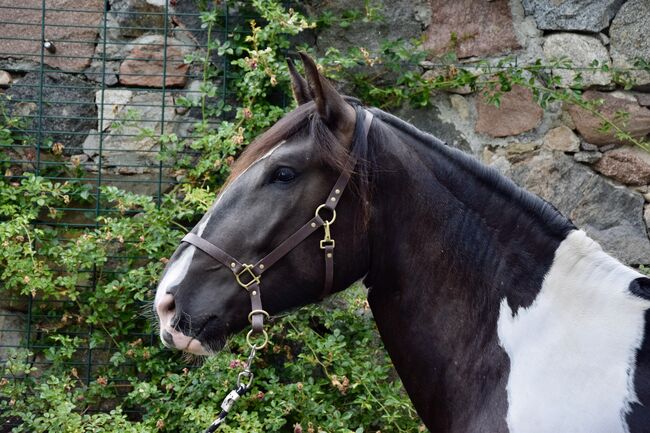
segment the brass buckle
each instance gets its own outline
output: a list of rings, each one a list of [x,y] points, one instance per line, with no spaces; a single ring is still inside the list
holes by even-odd
[[[254,265],[248,264],[243,264],[243,269],[239,272],[235,274],[236,280],[241,287],[248,291],[249,287],[254,284],[260,284],[261,281],[259,276],[256,275],[252,270],[254,267]],[[249,274],[252,279],[246,282],[243,282],[241,278],[245,273]]]

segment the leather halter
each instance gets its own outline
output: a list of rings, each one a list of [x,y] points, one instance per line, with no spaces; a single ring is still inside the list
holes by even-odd
[[[181,242],[189,243],[221,263],[233,273],[238,284],[249,293],[251,300],[251,311],[248,316],[252,328],[247,335],[247,341],[254,349],[262,349],[268,341],[268,336],[264,330],[264,317],[269,318],[269,314],[262,307],[260,288],[262,274],[319,228],[324,226],[324,237],[320,242],[320,248],[324,251],[325,263],[325,283],[321,298],[325,297],[331,292],[333,283],[333,255],[335,243],[330,234],[330,227],[336,219],[336,208],[345,189],[348,184],[357,162],[357,157],[350,153],[348,161],[324,203],[317,207],[315,216],[267,255],[254,264],[242,263],[238,260],[210,242],[193,233],[188,233]],[[364,138],[367,139],[373,116],[370,112],[365,111],[364,125]],[[264,342],[258,345],[251,343],[250,338],[252,334],[263,334]],[[325,209],[331,213],[331,219],[326,219],[321,213]]]

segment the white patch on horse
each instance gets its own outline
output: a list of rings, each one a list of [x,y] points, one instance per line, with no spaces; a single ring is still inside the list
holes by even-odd
[[[505,298],[502,300],[497,327],[500,343],[510,358],[510,372],[507,385],[508,405],[507,423],[511,433],[628,433],[628,428],[625,417],[631,404],[637,401],[633,381],[637,350],[642,343],[644,328],[644,313],[650,306],[650,302],[634,296],[628,290],[630,282],[641,275],[603,252],[600,246],[583,232],[577,230],[570,233],[557,249],[553,263],[534,302],[527,308],[520,308],[514,316]]]
[[[163,296],[167,293],[169,289],[180,283],[185,277],[191,263],[195,248],[192,245],[192,248],[187,248],[183,251],[178,259],[173,262],[160,283],[157,288],[154,302],[154,306],[157,307]],[[167,325],[167,323],[161,323],[161,328]],[[168,320],[172,320],[170,316]]]

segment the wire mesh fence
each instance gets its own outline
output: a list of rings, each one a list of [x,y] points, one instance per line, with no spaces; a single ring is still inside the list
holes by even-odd
[[[39,218],[37,225],[56,229],[61,244],[70,243],[86,229],[100,226],[100,218],[120,211],[102,195],[102,187],[113,186],[136,193],[150,195],[159,203],[164,194],[182,179],[174,171],[174,160],[160,158],[165,149],[161,136],[172,134],[182,138],[191,136],[194,124],[205,117],[191,102],[203,97],[200,89],[209,67],[214,71],[210,77],[218,90],[210,102],[228,100],[228,62],[214,54],[207,61],[191,63],[190,58],[206,58],[210,39],[218,38],[223,41],[242,31],[246,18],[223,2],[139,0],[26,0],[17,5],[13,1],[0,0],[0,108],[5,119],[18,119],[10,128],[21,140],[1,142],[0,167],[6,180],[17,183],[30,172],[47,179],[88,184],[88,199],[83,203],[72,202],[54,211],[66,211],[63,219]],[[49,332],[64,327],[67,338],[84,337],[68,364],[77,370],[80,380],[88,384],[109,361],[110,349],[94,344],[92,326],[69,326],[76,318],[61,316],[60,311],[75,311],[75,301],[43,299],[27,296],[9,296],[4,291],[0,298],[0,363],[6,362],[10,349],[27,348],[33,352],[32,365],[40,370],[51,364],[44,355],[53,343],[46,338]],[[117,250],[100,272],[119,274],[132,262],[146,257],[125,256]],[[201,20],[201,13],[217,8],[219,21],[210,34]],[[93,291],[99,276],[97,270],[86,271],[82,289]],[[151,333],[135,333],[130,337],[152,344],[157,341]],[[111,382],[120,384],[120,377],[113,377]]]

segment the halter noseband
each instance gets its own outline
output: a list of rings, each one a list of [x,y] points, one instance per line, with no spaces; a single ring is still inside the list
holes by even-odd
[[[269,337],[264,329],[264,317],[268,318],[269,314],[262,307],[260,288],[262,274],[319,228],[324,226],[324,236],[320,243],[320,248],[324,251],[325,263],[325,284],[321,297],[327,296],[331,291],[333,283],[333,254],[336,242],[331,238],[330,227],[336,219],[336,213],[335,209],[350,179],[357,162],[356,156],[350,153],[348,161],[324,203],[317,207],[315,216],[267,255],[255,264],[242,263],[212,243],[192,233],[188,233],[181,241],[192,245],[199,249],[227,267],[233,273],[238,284],[249,293],[251,300],[251,311],[247,317],[253,328],[247,333],[247,343],[256,351],[266,346]],[[367,139],[373,116],[370,112],[365,111],[364,126],[364,138]],[[252,334],[262,334],[264,338],[263,342],[259,344],[251,343]],[[331,219],[327,219],[320,213],[325,209],[331,213]]]

